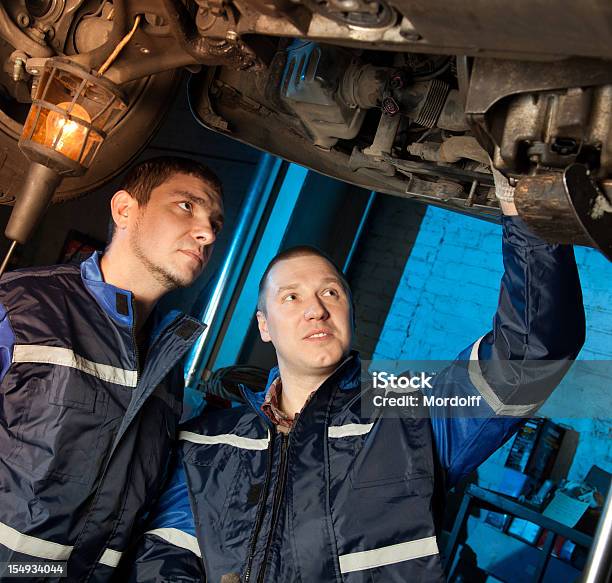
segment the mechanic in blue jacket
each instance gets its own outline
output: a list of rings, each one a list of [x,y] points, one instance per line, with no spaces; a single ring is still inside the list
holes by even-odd
[[[48,564],[44,581],[107,581],[112,577],[133,529],[159,495],[182,407],[182,368],[175,366],[203,330],[199,322],[179,313],[169,314],[151,336],[150,324],[155,303],[169,290],[193,283],[207,263],[223,215],[220,182],[209,169],[189,159],[165,157],[149,160],[133,168],[110,203],[115,232],[105,255],[95,254],[81,264],[27,269],[5,274],[0,281],[0,580],[13,580],[9,563],[58,561],[68,563],[62,577],[59,564]]]
[[[505,269],[493,329],[459,354],[457,361],[435,378],[434,394],[472,397],[480,403],[478,414],[461,417],[432,412],[431,417],[363,417],[361,405],[369,389],[361,385],[359,357],[350,350],[353,331],[351,293],[343,275],[326,257],[307,247],[284,251],[272,261],[262,279],[257,316],[261,338],[275,346],[279,366],[272,371],[265,396],[243,389],[244,405],[221,411],[206,411],[182,428],[178,466],[159,504],[157,515],[140,541],[129,580],[133,582],[264,582],[343,583],[436,582],[444,580],[436,536],[444,491],[474,469],[510,437],[523,417],[533,412],[556,385],[583,345],[585,326],[580,285],[571,246],[548,245],[534,236],[517,216],[503,216],[503,254]],[[526,371],[519,365],[535,360],[543,363]],[[513,204],[503,206],[514,214]]]

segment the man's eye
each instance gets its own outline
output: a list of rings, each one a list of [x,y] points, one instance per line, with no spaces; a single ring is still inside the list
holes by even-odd
[[[338,291],[334,289],[327,289],[323,291],[323,295],[334,297],[338,297],[339,295]]]
[[[296,298],[296,294],[289,294],[285,296],[284,296],[282,300],[284,302],[291,302],[295,300]]]
[[[187,212],[191,212],[193,208],[192,203],[187,201],[182,202],[178,203],[179,208],[186,211]]]

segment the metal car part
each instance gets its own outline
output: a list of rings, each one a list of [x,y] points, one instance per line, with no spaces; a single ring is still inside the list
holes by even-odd
[[[397,19],[397,14],[385,0],[305,0],[304,4],[314,12],[341,24],[368,29],[384,29],[395,23]]]
[[[612,84],[594,88],[570,88],[564,91],[529,94],[513,97],[507,102],[504,128],[499,144],[499,157],[495,161],[511,173],[523,173],[542,167],[563,169],[577,161],[588,160],[589,156],[598,156],[598,174],[603,178],[612,172],[612,112],[610,108],[612,97]]]
[[[351,55],[341,50],[323,47],[310,42],[296,41],[287,51],[287,61],[281,82],[280,97],[284,103],[302,122],[310,135],[314,146],[323,149],[329,149],[336,144],[339,139],[352,139],[358,134],[365,115],[365,109],[354,104],[344,102],[339,93],[339,87],[343,81],[337,75],[350,65]]]
[[[602,189],[595,183],[586,166],[579,164],[572,164],[565,169],[563,174],[552,173],[526,177],[519,181],[515,191],[515,201],[520,214],[529,224],[532,229],[545,239],[554,242],[583,244],[599,248],[608,259],[612,260],[612,240],[610,236],[612,232],[612,181],[606,180]]]
[[[0,37],[9,42],[13,47],[17,47],[22,51],[26,53],[30,56],[49,57],[55,52],[43,42],[34,40],[24,33],[9,16],[4,5],[0,2]]]
[[[392,67],[377,67],[357,59],[351,51],[304,41],[295,41],[286,51],[286,61],[281,79],[280,98],[283,104],[300,119],[316,147],[330,150],[340,139],[349,140],[355,138],[359,132],[365,116],[365,110],[378,107],[389,117],[400,113],[409,117],[416,125],[432,129],[437,123],[443,110],[447,110],[444,122],[452,128],[464,125],[453,120],[454,100],[450,101],[452,107],[446,108],[449,85],[438,78],[425,81],[407,82],[405,73]],[[389,153],[395,137],[393,133],[385,152]],[[369,151],[378,151],[379,146],[372,146]]]
[[[473,136],[452,136],[445,139],[441,143],[429,142],[416,142],[408,146],[408,152],[412,155],[430,161],[446,163],[455,163],[464,158],[474,160],[486,165],[489,165],[489,158],[487,153]]]
[[[556,0],[552,2],[532,2],[528,0],[473,0],[468,3],[443,0],[393,0],[392,5],[409,20],[422,39],[422,43],[449,47],[476,47],[509,55],[515,51],[515,58],[521,59],[520,54],[554,54],[567,56],[576,55],[600,58],[610,58],[610,24],[612,16],[612,4],[607,0]]]
[[[288,107],[285,101],[274,97],[273,86],[277,92],[283,91],[283,84],[275,80],[284,78],[275,73],[274,68],[284,71],[287,60],[277,56],[268,72],[268,83],[263,83],[254,76],[249,77],[221,68],[206,77],[193,77],[190,86],[190,100],[195,113],[203,112],[202,122],[214,112],[215,120],[222,119],[227,126],[226,133],[238,139],[329,175],[369,188],[399,196],[419,198],[427,202],[444,203],[448,206],[485,217],[494,217],[499,211],[491,191],[493,182],[491,174],[458,168],[438,166],[432,163],[413,161],[408,169],[392,155],[393,145],[398,130],[409,113],[392,116],[378,112],[378,130],[369,142],[360,146],[347,148],[351,140],[341,141],[327,151],[314,147],[313,136],[306,130],[304,122]],[[351,80],[364,79],[370,89],[375,88],[375,93],[364,91],[358,99],[347,100],[357,107],[357,101],[372,108],[379,101],[387,82],[373,74],[374,69],[363,66],[366,73],[361,76],[354,73],[355,66],[350,74]],[[347,92],[346,84],[338,82],[338,74],[335,82],[328,79],[330,87],[338,87],[337,99],[343,100],[348,95],[360,95],[358,87]],[[429,83],[422,83],[422,88],[405,101],[420,106],[429,92]],[[379,71],[392,75],[393,67],[381,67]],[[443,180],[438,186],[432,186],[441,176]],[[473,196],[468,200],[471,191]]]
[[[452,55],[457,54],[481,57],[507,58],[519,60],[533,59],[547,61],[564,59],[572,55],[595,58],[610,58],[609,30],[606,24],[612,16],[612,6],[605,0],[589,0],[579,3],[568,0],[544,1],[535,5],[528,0],[515,0],[510,8],[505,0],[473,0],[469,3],[450,3],[446,0],[395,0],[388,2],[403,18],[390,27],[369,29],[337,22],[317,13],[313,15],[307,30],[301,30],[286,19],[265,14],[239,25],[238,34],[256,34],[296,38],[306,38],[318,42],[354,47],[374,46],[380,50]],[[583,34],[576,34],[575,22],[582,23]]]
[[[511,7],[501,0],[474,0],[457,6],[439,0],[113,0],[20,0],[0,6],[0,35],[16,42],[2,64],[3,108],[19,119],[19,103],[27,103],[45,58],[61,51],[83,67],[97,70],[140,14],[143,23],[106,75],[120,86],[162,71],[188,67],[194,72],[203,66],[202,77],[192,83],[191,97],[199,119],[214,129],[281,156],[370,189],[441,204],[486,217],[499,213],[486,163],[488,158],[512,180],[547,175],[557,178],[575,164],[586,166],[597,189],[603,193],[612,171],[612,73],[608,23],[612,15],[612,6],[603,0],[587,0],[579,6],[569,0],[546,0],[535,5],[527,0],[516,0]],[[596,207],[605,215],[604,197]]]

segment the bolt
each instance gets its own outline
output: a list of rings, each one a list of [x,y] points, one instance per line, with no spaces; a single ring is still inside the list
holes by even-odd
[[[140,52],[144,54],[149,54],[151,52],[150,49],[149,49],[145,47],[140,47]]]
[[[17,17],[17,21],[18,25],[22,28],[24,28],[28,27],[30,23],[30,19],[28,14],[26,13],[19,13]]]
[[[145,19],[150,26],[159,27],[164,26],[166,23],[165,19],[161,16],[158,15],[154,13],[145,13]]]
[[[395,73],[392,77],[390,81],[390,84],[393,89],[399,89],[403,88],[404,84],[403,76],[399,73]]]
[[[414,42],[421,40],[424,37],[417,32],[413,30],[401,30],[400,28],[400,35],[406,40]]]
[[[25,61],[21,58],[16,58],[14,62],[12,78],[14,82],[19,82],[23,77],[23,72]]]

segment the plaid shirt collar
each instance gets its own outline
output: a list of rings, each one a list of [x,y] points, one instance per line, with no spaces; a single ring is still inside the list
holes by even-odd
[[[291,417],[283,412],[280,408],[280,399],[282,391],[282,385],[280,375],[271,383],[261,408],[262,412],[267,416],[274,425],[279,425],[288,429],[292,428],[295,419]]]
[[[280,408],[280,401],[282,390],[282,384],[279,372],[278,367],[274,367],[270,372],[269,379],[275,379],[269,382],[268,388],[263,403],[260,408],[266,417],[275,425],[284,427],[290,430],[294,425],[298,415],[291,417],[285,413]],[[339,387],[343,390],[353,389],[359,386],[360,378],[360,369],[361,365],[358,353],[353,351],[343,362],[339,364],[338,368],[342,367],[347,362],[352,361],[342,378],[339,381]],[[307,400],[304,406],[309,402],[315,392],[313,391]]]

